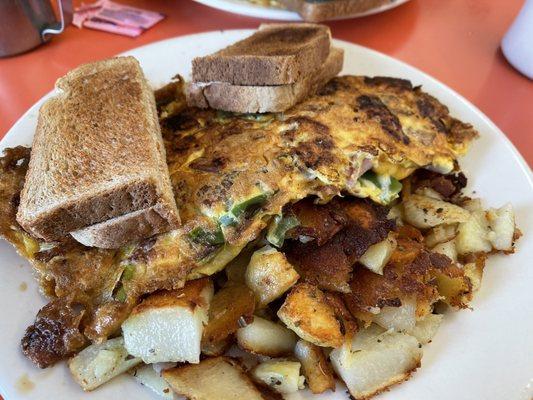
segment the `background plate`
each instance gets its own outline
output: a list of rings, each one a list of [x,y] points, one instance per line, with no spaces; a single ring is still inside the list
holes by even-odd
[[[252,17],[275,20],[294,21],[302,21],[301,17],[295,12],[290,11],[278,8],[264,6],[253,4],[245,0],[194,0],[205,5],[228,12]],[[361,17],[386,11],[405,3],[410,0],[393,0],[390,4],[383,5],[367,11],[347,17],[341,17],[335,19],[345,19]]]
[[[486,206],[499,206],[509,201],[514,204],[519,225],[524,235],[518,243],[517,254],[508,257],[495,256],[488,261],[482,287],[472,304],[473,311],[449,312],[432,343],[425,348],[422,368],[407,382],[382,395],[379,400],[449,400],[530,400],[533,395],[533,320],[531,310],[533,303],[533,267],[530,259],[533,246],[533,187],[531,170],[501,131],[477,109],[454,91],[416,69],[375,51],[342,41],[334,42],[345,50],[344,74],[385,75],[407,78],[448,105],[453,115],[474,125],[482,135],[469,154],[461,163],[469,179],[469,188],[486,201]],[[46,303],[39,294],[29,266],[7,243],[0,241],[0,360],[0,392],[7,400],[38,399],[68,400],[72,399],[107,400],[111,398],[152,399],[158,398],[126,376],[120,377],[91,393],[84,394],[72,380],[64,363],[46,370],[38,370],[20,353],[19,342],[26,327],[31,324],[38,309]],[[190,62],[193,57],[208,54],[251,34],[250,30],[205,33],[169,39],[132,50],[126,53],[137,58],[154,87],[161,86],[177,73],[190,76]],[[1,148],[31,143],[39,107],[44,97],[16,123],[0,144]],[[314,397],[306,394],[294,394],[290,399],[348,399],[340,387],[336,392]],[[20,381],[25,375],[35,386],[30,391],[21,389]],[[22,282],[28,285],[27,291],[20,290]]]

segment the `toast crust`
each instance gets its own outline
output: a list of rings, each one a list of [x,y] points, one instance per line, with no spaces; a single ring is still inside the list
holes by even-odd
[[[154,206],[162,196],[173,198],[153,93],[147,82],[137,61],[132,57],[120,57],[81,66],[59,79],[56,85],[60,93],[44,103],[40,110],[29,167],[16,219],[27,232],[48,241],[56,240],[71,232],[128,213]],[[174,223],[178,223],[178,213],[174,203],[171,218]]]
[[[192,64],[192,76],[194,82],[225,82],[237,85],[284,85],[293,83],[320,67],[329,54],[331,35],[328,27],[320,25],[308,24],[263,24],[258,31],[251,36],[213,54],[193,59]]]
[[[283,112],[314,93],[342,70],[343,62],[343,49],[332,48],[328,57],[325,62],[316,72],[293,84],[276,86],[246,86],[234,85],[223,82],[201,83],[190,83],[187,87],[187,98],[189,105],[204,108],[209,107],[226,111],[248,113]]]
[[[77,241],[85,246],[109,249],[115,249],[151,236],[177,228],[169,217],[170,210],[167,205],[160,204],[151,207],[123,215],[98,224],[93,225],[83,229],[71,232],[71,236]]]

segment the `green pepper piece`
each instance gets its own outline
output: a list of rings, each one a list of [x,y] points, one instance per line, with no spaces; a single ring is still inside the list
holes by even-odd
[[[364,186],[373,185],[381,190],[379,197],[380,202],[384,204],[388,204],[392,201],[397,198],[402,188],[402,183],[393,177],[388,175],[379,175],[372,171],[368,171],[360,177],[360,181]]]
[[[380,184],[378,177],[378,176],[374,171],[370,170],[366,172],[365,172],[359,179],[368,181],[374,184],[375,186],[380,187],[381,187]]]
[[[135,271],[136,267],[132,264],[129,264],[125,266],[123,271],[121,280],[129,280],[133,278]]]
[[[208,231],[200,227],[195,227],[188,235],[193,242],[204,245],[209,245],[213,246],[220,245],[224,244],[225,242],[224,236],[222,231],[219,226],[215,231]]]
[[[123,286],[120,286],[116,292],[115,297],[116,300],[123,303],[125,302],[127,297],[126,292]]]
[[[270,192],[264,192],[254,196],[240,203],[235,204],[230,211],[224,214],[219,218],[219,222],[221,226],[237,225],[239,217],[241,217],[244,213],[249,212],[254,209],[254,206],[260,206],[265,203],[272,193]]]
[[[268,230],[266,238],[268,242],[277,247],[280,248],[282,247],[284,242],[286,233],[291,229],[301,224],[295,216],[291,215],[284,217],[280,215],[276,215]]]

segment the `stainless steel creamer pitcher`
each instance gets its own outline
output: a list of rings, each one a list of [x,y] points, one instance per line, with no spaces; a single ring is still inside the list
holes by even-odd
[[[72,0],[0,0],[0,57],[4,57],[21,53],[36,47],[48,41],[51,35],[57,34],[61,33],[64,29],[72,20]],[[52,1],[57,1],[59,16],[59,22],[56,17],[52,5]]]

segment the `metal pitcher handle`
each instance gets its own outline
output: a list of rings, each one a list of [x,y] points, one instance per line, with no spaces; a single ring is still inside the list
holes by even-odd
[[[67,25],[72,21],[72,0],[57,0],[58,7],[60,18],[60,26],[55,28],[50,27],[46,28],[41,31],[41,36],[43,41],[47,40],[45,36],[49,34],[56,35],[62,33]]]

